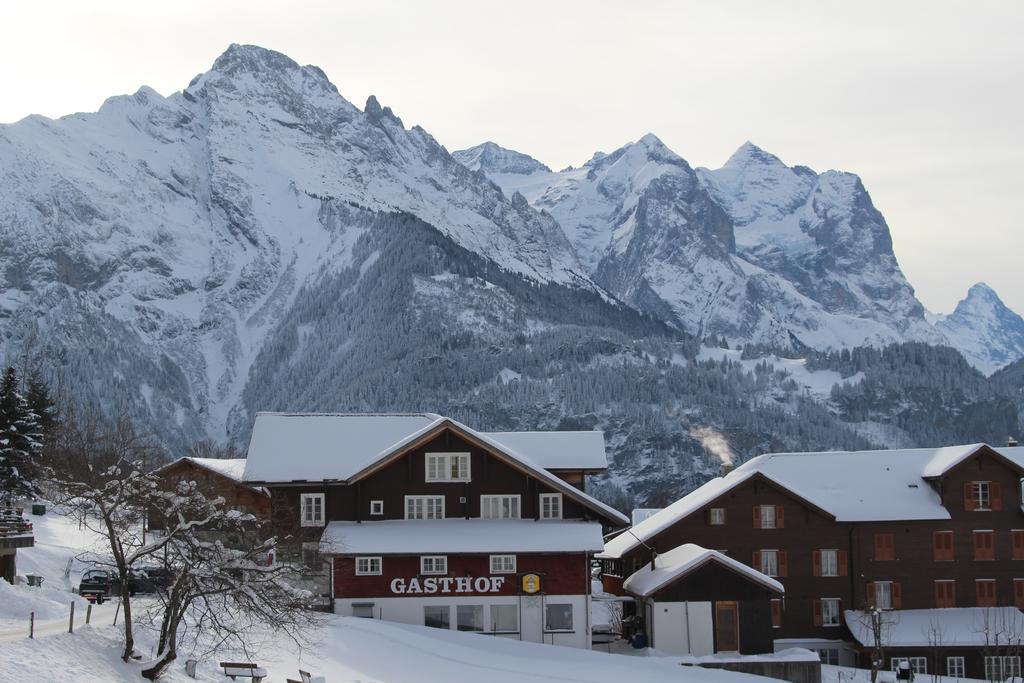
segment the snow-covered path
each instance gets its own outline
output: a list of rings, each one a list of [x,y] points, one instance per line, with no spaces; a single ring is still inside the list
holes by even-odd
[[[0,642],[10,642],[24,639],[28,637],[30,621],[27,613],[21,620],[8,617],[0,621]],[[70,617],[70,600],[68,600],[66,616],[43,620],[37,618],[34,629],[35,639],[68,632]],[[115,611],[118,609],[116,601],[106,601],[103,605],[93,604],[90,623],[97,626],[112,625]],[[78,630],[86,625],[87,609],[83,609],[80,602],[76,604],[74,619],[74,629]]]

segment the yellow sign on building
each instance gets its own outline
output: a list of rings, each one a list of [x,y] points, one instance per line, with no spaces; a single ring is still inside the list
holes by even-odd
[[[537,594],[541,589],[541,576],[531,573],[522,575],[521,584],[522,592],[528,595]]]

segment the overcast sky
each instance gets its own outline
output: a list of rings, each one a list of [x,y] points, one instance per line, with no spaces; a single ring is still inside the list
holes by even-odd
[[[407,126],[420,123],[451,151],[488,139],[530,154],[554,168],[578,163],[652,131],[695,166],[718,167],[747,139],[790,163],[858,172],[891,227],[900,264],[926,307],[948,313],[974,281],[988,281],[1011,307],[1024,314],[1024,237],[1020,201],[1024,177],[1024,3],[1004,2],[564,2],[556,0],[507,2],[299,2],[183,0],[168,2],[6,2],[0,15],[0,122],[11,122],[33,112],[53,117],[97,108],[109,95],[131,93],[144,83],[166,95],[183,88],[232,42],[259,44],[323,68],[342,94],[361,107],[370,93],[394,109]]]

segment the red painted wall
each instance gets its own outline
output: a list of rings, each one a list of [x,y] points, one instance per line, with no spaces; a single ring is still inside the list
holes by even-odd
[[[590,593],[589,563],[585,554],[556,554],[534,555],[518,554],[516,574],[490,574],[489,555],[448,555],[448,577],[505,577],[505,581],[498,592],[478,592],[474,589],[468,592],[436,593],[432,595],[516,595],[519,591],[518,576],[524,573],[536,573],[542,577],[542,592],[553,595],[581,595]],[[355,576],[355,557],[334,557],[334,590],[336,598],[373,597],[402,597],[402,594],[391,593],[390,585],[393,579],[402,578],[406,582],[415,577],[422,583],[425,578],[440,578],[432,575],[420,576],[420,556],[384,556],[382,560],[382,576]],[[425,597],[428,593],[406,594],[410,597]]]

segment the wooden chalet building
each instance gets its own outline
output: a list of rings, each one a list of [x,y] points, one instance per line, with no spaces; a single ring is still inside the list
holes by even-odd
[[[846,622],[872,606],[886,611],[887,623],[899,623],[901,613],[911,613],[916,623],[943,619],[951,608],[979,608],[975,615],[980,620],[994,608],[1024,608],[1024,518],[1021,496],[1024,448],[993,448],[982,444],[934,449],[780,454],[762,455],[719,477],[607,542],[601,556],[605,591],[623,594],[623,582],[653,559],[687,542],[713,548],[783,583],[786,593],[772,606],[776,650],[800,645],[818,651],[824,663],[866,664],[866,647]],[[1012,657],[977,646],[977,634],[946,631],[946,645],[971,643],[937,664],[927,664],[919,643],[904,647],[891,641],[892,658],[912,657],[916,670],[961,677],[984,678],[986,673],[1015,670]]]
[[[245,458],[225,459],[183,457],[156,470],[164,488],[172,489],[181,481],[194,481],[207,496],[223,496],[226,508],[252,514],[258,518],[270,518],[270,496],[266,490],[242,483],[246,462]],[[158,531],[164,529],[164,521],[158,511],[151,511],[149,518],[149,529]]]
[[[590,644],[591,560],[603,547],[603,533],[628,525],[628,518],[585,493],[585,476],[607,468],[601,432],[481,433],[451,419],[431,414],[295,414],[259,413],[254,424],[245,473],[246,483],[270,490],[273,522],[281,534],[299,538],[307,564],[325,563],[324,583],[337,613],[587,648]]]

